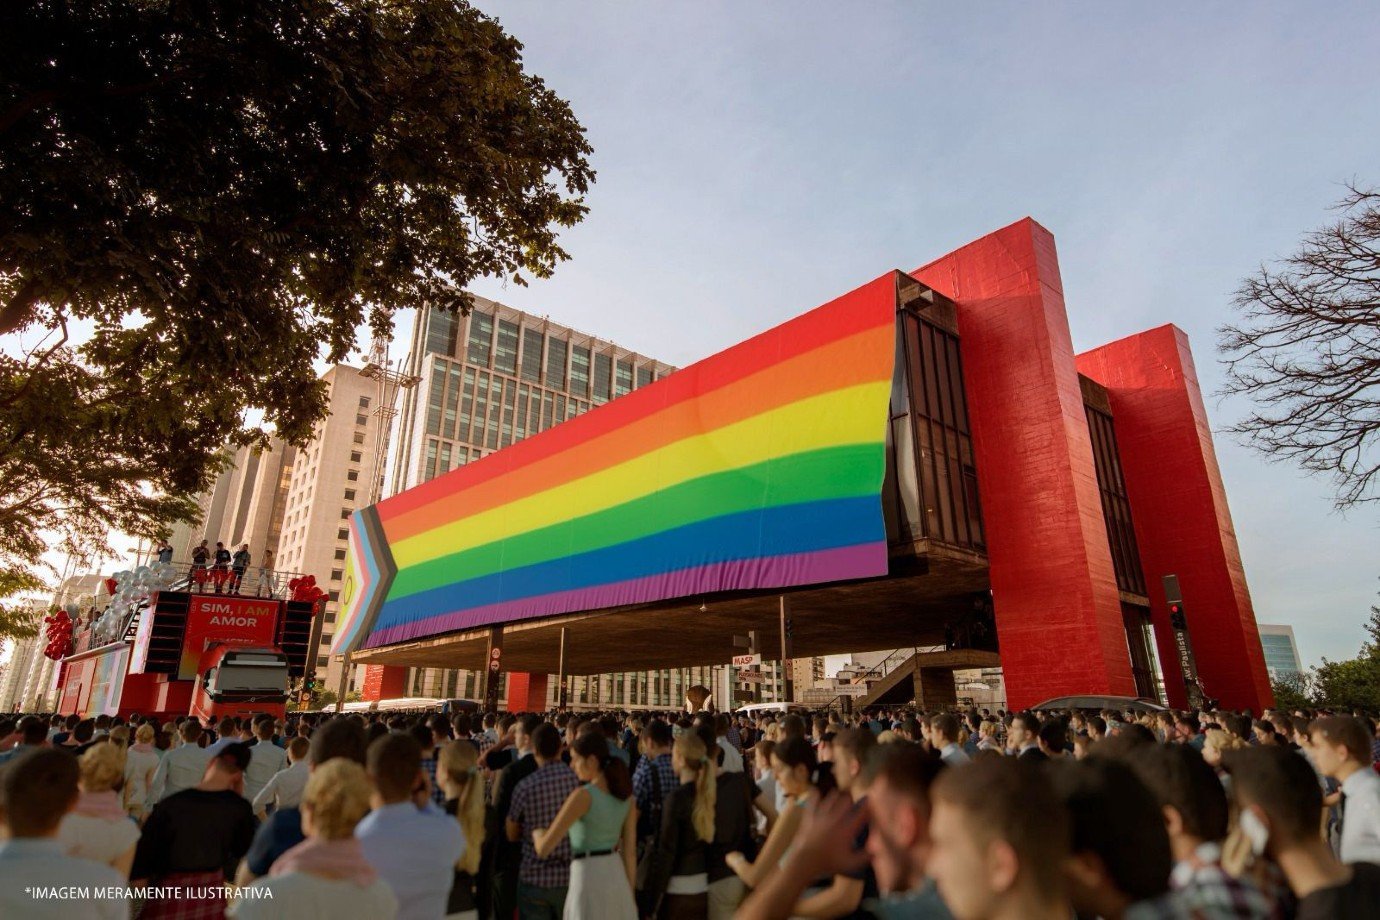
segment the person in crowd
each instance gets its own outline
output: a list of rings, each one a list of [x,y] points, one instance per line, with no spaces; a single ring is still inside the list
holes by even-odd
[[[190,578],[197,591],[202,591],[208,578],[208,567],[211,557],[211,551],[208,546],[208,540],[203,539],[192,551],[192,564],[190,574]]]
[[[985,918],[1023,918],[1027,920],[1065,920],[1070,914],[1065,873],[1071,852],[1072,834],[1068,819],[1044,771],[1022,760],[992,758],[945,771],[934,781],[929,829],[930,850],[926,867],[947,907],[958,920]],[[873,785],[870,801],[877,799],[877,784]],[[874,816],[881,814],[881,808],[869,809]]]
[[[646,857],[660,833],[663,804],[679,785],[678,773],[673,764],[672,751],[673,736],[669,726],[659,719],[651,719],[642,727],[640,735],[640,757],[633,775],[634,798],[638,814],[638,839],[639,875],[644,874]],[[640,877],[638,888],[643,887]]]
[[[440,748],[452,740],[452,725],[446,717],[438,713],[429,717],[424,725],[413,726],[414,735],[423,749],[422,769],[426,772],[431,790],[432,799],[438,807],[444,806],[445,798],[437,780],[437,769]]]
[[[69,737],[59,746],[78,756],[84,753],[94,743],[95,729],[95,720],[87,718],[79,721],[69,735]]]
[[[125,779],[126,752],[116,744],[104,743],[91,748],[79,757],[79,786],[81,794],[76,805],[63,819],[57,836],[69,855],[97,861],[110,866],[127,878],[132,865],[136,844],[140,836],[138,825],[131,821],[123,805],[119,791]]]
[[[787,802],[756,860],[750,862],[743,853],[728,853],[728,864],[749,888],[755,887],[776,867],[790,847],[806,808],[814,804],[822,794],[830,791],[832,776],[823,789],[818,785],[819,773],[814,750],[803,737],[791,736],[776,745],[772,755],[773,771],[778,787],[785,795]]]
[[[219,594],[223,592],[230,575],[230,566],[232,559],[232,554],[225,546],[223,542],[217,542],[215,550],[212,556],[212,562],[211,579],[214,585],[215,593]]]
[[[720,759],[719,767],[722,772],[742,772],[744,768],[744,762],[742,752],[729,741],[728,736],[730,725],[728,716],[720,712],[714,719],[713,723],[718,747],[723,751],[723,755]]]
[[[360,821],[369,813],[371,789],[364,770],[352,760],[336,757],[313,772],[304,791],[300,809],[304,840],[283,853],[274,863],[267,878],[258,879],[253,885],[261,894],[240,899],[226,914],[244,920],[285,917],[326,918],[366,917],[387,920],[397,915],[398,899],[367,857],[355,832]]]
[[[1338,853],[1344,863],[1362,862],[1380,864],[1380,775],[1372,768],[1370,734],[1365,723],[1355,716],[1332,716],[1316,720],[1309,728],[1310,748],[1317,770],[1340,784],[1339,806],[1341,827]]]
[[[990,751],[1000,754],[1003,750],[997,738],[997,723],[985,719],[979,725],[978,732],[977,751]]]
[[[258,829],[236,877],[237,885],[246,885],[255,878],[267,874],[278,857],[304,839],[299,807],[279,807]],[[362,727],[353,719],[334,719],[315,729],[311,735],[308,758],[309,771],[337,757],[348,759],[362,766],[365,761],[365,742]]]
[[[30,751],[48,746],[48,727],[44,720],[32,715],[23,717],[19,722],[18,731],[20,738],[18,743],[0,756],[0,767]]]
[[[1031,761],[1043,761],[1049,758],[1039,747],[1038,736],[1040,725],[1038,718],[1033,714],[1026,711],[1013,715],[1008,729],[1006,745],[1009,752],[1020,758]]]
[[[842,794],[825,798],[808,815],[792,847],[791,857],[744,902],[737,915],[740,920],[780,920],[793,915],[806,888],[822,877],[855,874],[869,863],[882,895],[862,906],[860,916],[915,918],[919,920],[947,920],[950,916],[927,873],[930,847],[931,787],[944,765],[917,744],[878,744],[869,757],[865,775],[868,791],[867,806],[861,807]],[[866,825],[868,829],[866,849],[840,845],[840,841],[855,840]]]
[[[755,782],[760,792],[761,801],[754,824],[755,829],[764,837],[768,834],[779,813],[779,803],[784,800],[784,794],[779,791],[772,769],[772,757],[776,744],[774,740],[764,738],[758,741],[752,751]]]
[[[1064,870],[1072,903],[1078,912],[1113,920],[1136,917],[1175,917],[1183,914],[1175,894],[1169,890],[1172,854],[1159,803],[1126,763],[1096,755],[1082,761],[1052,763],[1050,774],[1072,827],[1072,852]],[[1136,750],[1139,757],[1157,749],[1160,745],[1155,743]]]
[[[636,878],[636,813],[632,801],[632,784],[626,765],[610,752],[607,740],[596,724],[578,734],[570,748],[571,766],[582,785],[571,791],[549,826],[534,828],[532,835],[537,857],[547,858],[568,838],[571,855],[570,883],[562,914],[570,920],[638,920],[633,894]]]
[[[445,916],[454,920],[478,920],[479,915],[476,897],[476,879],[480,866],[485,834],[484,782],[478,771],[478,749],[463,739],[447,743],[441,750],[438,771],[438,780],[445,794],[444,811],[459,823],[464,841],[464,851],[453,867],[453,875]]]
[[[507,840],[521,842],[522,850],[517,896],[519,917],[523,920],[555,920],[563,915],[570,881],[571,845],[564,835],[544,856],[537,853],[534,832],[551,827],[559,811],[580,782],[573,770],[561,760],[561,736],[554,725],[543,723],[532,732],[532,747],[537,769],[516,785],[505,824]]]
[[[827,887],[801,900],[793,910],[793,915],[805,917],[845,917],[857,910],[865,898],[875,898],[878,893],[875,875],[869,866],[863,866],[855,871],[835,874]],[[844,729],[834,737],[835,762],[834,777],[839,791],[861,810],[866,808],[866,785],[865,766],[877,743],[869,731],[858,729]],[[852,847],[856,851],[866,850],[868,833],[865,827],[857,836]],[[932,732],[946,738],[944,726],[932,726]]]
[[[257,572],[256,596],[262,597],[266,596],[271,598],[276,596],[276,578],[274,570],[274,551],[270,549],[264,549]]]
[[[460,826],[432,802],[429,780],[422,768],[422,749],[414,737],[401,733],[391,733],[371,743],[367,755],[367,772],[374,786],[373,809],[354,830],[366,857],[392,889],[399,903],[398,918],[434,918],[444,915],[453,877],[453,867],[466,849]]]
[[[6,717],[0,717],[0,753],[4,753],[9,751],[19,744],[22,739],[17,720]]]
[[[1148,746],[1126,761],[1159,803],[1174,862],[1169,885],[1177,894],[1178,908],[1199,920],[1228,920],[1232,918],[1267,920],[1275,916],[1278,905],[1249,877],[1235,877],[1222,867],[1222,848],[1228,832],[1229,807],[1227,796],[1213,768],[1189,744]]]
[[[71,899],[33,897],[33,888],[124,889],[126,878],[108,865],[66,854],[58,836],[64,817],[76,806],[80,798],[78,761],[67,753],[34,745],[25,748],[0,771],[0,809],[3,813],[5,836],[0,842],[0,916],[18,918],[68,918],[79,916],[110,920],[124,920],[129,914],[128,904],[119,897],[92,897],[80,903],[80,911]]]
[[[1380,903],[1380,866],[1366,862],[1349,864],[1340,861],[1318,831],[1323,795],[1307,762],[1291,751],[1272,745],[1263,745],[1230,753],[1227,758],[1243,836],[1249,845],[1249,859],[1271,859],[1281,870],[1298,901],[1295,920],[1356,920],[1376,917],[1376,905]]]
[[[255,802],[271,780],[287,766],[287,753],[272,742],[274,723],[271,717],[260,717],[251,725],[257,743],[251,746],[251,761],[245,772],[244,795],[251,803]]]
[[[161,539],[155,551],[158,563],[171,563],[173,558],[174,551],[172,546],[167,539]]]
[[[712,920],[730,920],[746,894],[746,886],[729,865],[729,853],[742,853],[748,860],[756,856],[756,839],[754,835],[754,806],[772,809],[772,796],[763,792],[746,772],[723,773],[719,771],[716,778],[714,838],[706,850],[708,917]],[[700,739],[709,758],[717,761],[716,739],[712,730],[705,724],[693,731]],[[775,742],[759,740],[756,747],[774,748]]]
[[[163,756],[158,764],[146,802],[149,809],[162,800],[199,783],[204,775],[212,753],[197,743],[202,739],[203,731],[199,721],[189,717],[182,725],[179,733],[183,743]]]
[[[665,920],[697,920],[708,915],[707,847],[714,839],[716,826],[717,770],[701,737],[695,733],[686,733],[674,742],[672,761],[678,782],[660,810],[661,827],[650,853],[646,877],[639,898],[639,912],[642,917],[659,917]]]
[[[241,546],[231,557],[231,574],[228,593],[239,595],[244,576],[251,563],[252,559],[248,543]]]
[[[941,758],[947,766],[955,766],[969,762],[971,758],[963,749],[959,742],[959,733],[960,727],[958,718],[950,713],[941,713],[931,721],[931,734],[933,745],[939,752]]]
[[[1037,734],[1037,742],[1040,753],[1044,754],[1046,758],[1061,758],[1066,755],[1068,743],[1068,732],[1062,719],[1056,716],[1041,724]]]
[[[539,716],[527,714],[519,718],[513,725],[513,749],[517,758],[501,768],[493,782],[489,807],[486,811],[485,838],[486,860],[480,874],[489,879],[488,904],[494,916],[511,918],[516,911],[519,875],[524,856],[524,843],[509,839],[505,831],[515,789],[520,782],[533,774],[539,768],[532,750],[532,735],[542,723]],[[480,901],[484,900],[484,892],[480,891]]]
[[[251,803],[257,818],[261,821],[265,820],[269,809],[297,808],[300,804],[310,772],[308,757],[310,742],[306,737],[296,736],[288,742],[286,752],[288,766],[274,774],[253,799]]]
[[[1202,722],[1196,713],[1189,712],[1177,714],[1175,723],[1176,733],[1175,740],[1190,747],[1197,752],[1202,751],[1205,740],[1202,734]]]
[[[147,900],[140,920],[202,915],[196,911],[224,911],[224,896],[207,892],[221,891],[254,837],[254,818],[249,804],[242,796],[244,773],[251,755],[247,745],[231,743],[219,751],[208,763],[201,783],[168,796],[155,805],[144,826],[136,850],[131,876],[135,888],[151,884],[160,887],[162,896]]]

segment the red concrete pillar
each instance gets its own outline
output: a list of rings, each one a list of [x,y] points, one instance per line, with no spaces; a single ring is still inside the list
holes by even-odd
[[[1152,615],[1171,704],[1187,705],[1161,581],[1162,575],[1177,574],[1200,677],[1207,694],[1220,698],[1224,706],[1260,711],[1274,702],[1238,547],[1187,336],[1179,328],[1168,325],[1119,340],[1077,357],[1079,370],[1108,389],[1128,497],[1152,607]]]
[[[542,712],[546,710],[546,703],[549,675],[523,672],[508,672],[507,677],[508,696],[505,709],[510,713],[533,712]]]
[[[403,698],[406,694],[406,683],[408,668],[404,666],[366,665],[361,686],[361,700],[371,702],[381,700]]]
[[[1016,710],[1055,696],[1083,693],[1135,695],[1127,642],[1095,474],[1094,462],[1066,315],[1053,235],[1028,217],[913,272],[914,277],[955,301],[989,561],[995,615],[1009,705]]]

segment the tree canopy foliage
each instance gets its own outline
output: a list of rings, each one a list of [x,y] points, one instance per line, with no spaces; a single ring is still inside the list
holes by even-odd
[[[523,67],[520,42],[461,0],[211,0],[188,4],[147,0],[21,0],[0,5],[0,334],[17,333],[0,357],[0,563],[31,574],[49,528],[79,546],[112,529],[141,534],[191,510],[187,498],[212,482],[225,443],[266,443],[269,431],[300,445],[328,405],[313,362],[344,360],[362,323],[384,332],[394,310],[427,304],[464,308],[463,286],[485,274],[518,283],[549,275],[566,256],[556,233],[581,221],[592,174],[584,131],[566,102]],[[74,348],[67,331],[76,320],[95,329]]]
[[[1234,298],[1242,319],[1219,330],[1228,378],[1225,392],[1250,397],[1256,408],[1233,428],[1245,441],[1272,458],[1294,461],[1307,470],[1332,476],[1337,484],[1336,502],[1339,508],[1380,499],[1380,345],[1380,191],[1352,184],[1337,208],[1341,216],[1331,224],[1306,236],[1297,251],[1274,266],[1263,266],[1242,284]]]

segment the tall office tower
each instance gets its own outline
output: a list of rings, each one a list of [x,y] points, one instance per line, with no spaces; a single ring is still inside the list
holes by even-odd
[[[1286,625],[1275,625],[1260,623],[1258,628],[1267,669],[1272,679],[1291,679],[1304,675],[1304,671],[1298,651],[1292,626]]]
[[[287,477],[290,473],[294,458],[294,449],[275,437],[267,449],[240,447],[233,452],[231,462],[220,474],[211,489],[199,498],[202,514],[200,521],[175,525],[169,541],[174,549],[174,562],[189,562],[191,549],[205,538],[212,545],[222,541],[232,552],[247,543],[257,566],[265,549],[276,550],[283,519]]]
[[[469,316],[441,310],[423,309],[414,325],[406,373],[419,379],[416,387],[403,392],[395,434],[396,448],[389,459],[385,495],[399,492],[514,443],[672,373],[675,368],[612,343],[477,296]],[[412,668],[405,685],[407,695],[443,697],[476,695],[479,683],[476,672]],[[663,682],[646,675],[603,675],[608,680],[582,679],[586,698],[604,689],[604,703],[648,696],[664,682],[663,705],[678,707],[684,701],[672,699],[670,671]],[[547,696],[556,692],[552,681]]]
[[[330,659],[329,652],[348,545],[348,519],[353,511],[369,502],[369,483],[380,474],[378,426],[381,418],[373,412],[378,390],[376,381],[364,376],[358,368],[336,364],[321,376],[329,389],[329,414],[317,424],[311,443],[296,451],[291,464],[281,469],[276,486],[283,498],[275,564],[276,570],[314,575],[318,585],[327,592],[315,673],[333,692],[339,684],[340,664]]]

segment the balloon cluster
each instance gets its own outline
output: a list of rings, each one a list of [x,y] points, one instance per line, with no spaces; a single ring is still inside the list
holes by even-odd
[[[44,651],[44,656],[52,660],[60,660],[69,654],[72,647],[73,619],[66,611],[59,608],[50,615],[45,617],[47,645]]]
[[[116,573],[104,583],[112,596],[111,602],[94,624],[93,644],[105,644],[120,640],[136,610],[146,602],[152,593],[169,587],[176,579],[176,570],[171,563],[155,562],[149,565],[142,565],[131,571],[125,570]]]
[[[315,603],[327,598],[327,592],[318,587],[314,575],[307,575],[289,580],[288,585],[292,600]]]

